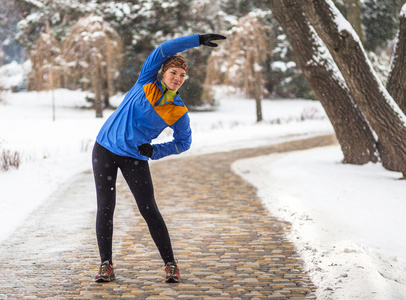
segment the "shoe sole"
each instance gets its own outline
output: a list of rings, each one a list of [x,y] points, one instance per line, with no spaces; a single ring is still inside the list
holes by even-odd
[[[110,282],[114,280],[115,280],[115,276],[113,275],[114,276],[106,277],[100,277],[95,279],[95,282],[101,283],[102,282]]]
[[[165,282],[168,283],[179,283],[180,281],[180,279],[176,277],[170,277],[166,278]]]

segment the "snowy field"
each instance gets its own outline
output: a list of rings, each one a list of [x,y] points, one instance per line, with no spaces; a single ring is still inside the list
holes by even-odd
[[[370,164],[363,166],[341,165],[342,154],[338,145],[284,154],[277,154],[239,161],[232,166],[234,170],[258,188],[259,195],[272,214],[293,224],[289,237],[296,245],[316,286],[318,299],[406,299],[406,241],[404,237],[406,221],[402,214],[406,209],[404,194],[406,181],[398,180],[402,174],[387,171],[378,164]],[[0,241],[11,235],[30,213],[47,200],[56,189],[77,174],[91,168],[91,149],[99,129],[111,111],[104,111],[104,119],[96,119],[94,111],[76,108],[86,105],[85,94],[77,91],[56,90],[53,94],[49,92],[9,93],[0,95],[4,99],[0,103],[0,148],[19,152],[23,156],[19,170],[0,171],[0,208],[2,215],[0,222]],[[279,101],[263,101],[264,122],[255,124],[255,103],[240,97],[218,93],[219,105],[217,112],[194,112],[190,114],[193,137],[192,149],[181,155],[194,155],[273,144],[289,140],[324,134],[332,134],[333,130],[319,102],[301,100]],[[169,129],[156,142],[166,141],[172,137]],[[55,121],[52,120],[52,96],[55,102]],[[112,102],[119,103],[124,96],[117,96]]]

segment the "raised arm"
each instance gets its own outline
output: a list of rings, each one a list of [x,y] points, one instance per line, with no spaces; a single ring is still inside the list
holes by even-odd
[[[154,49],[145,61],[141,71],[137,83],[143,84],[153,82],[157,80],[157,76],[160,69],[163,63],[169,58],[176,54],[185,50],[203,45],[211,47],[217,47],[217,44],[212,41],[225,39],[227,38],[223,36],[218,34],[203,34],[205,35],[193,34],[195,35],[186,36],[177,38],[164,42]]]
[[[198,47],[200,44],[199,38],[199,34],[195,34],[193,35],[176,38],[172,40],[166,41],[161,44],[153,50],[144,63],[142,68],[137,83],[144,84],[156,81],[157,79],[158,73],[163,63],[169,58],[178,53],[194,47]]]

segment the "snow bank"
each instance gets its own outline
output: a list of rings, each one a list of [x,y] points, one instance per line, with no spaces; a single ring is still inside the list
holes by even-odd
[[[344,165],[340,163],[343,157],[339,146],[335,146],[283,154],[278,154],[239,161],[233,165],[233,169],[257,188],[259,196],[272,214],[292,224],[292,229],[289,238],[297,247],[306,264],[306,268],[318,288],[317,295],[319,299],[363,299],[367,300],[398,299],[406,299],[406,242],[404,238],[406,223],[404,216],[406,205],[404,198],[404,181],[398,180],[402,174],[388,171],[378,164],[369,164],[364,166]]]

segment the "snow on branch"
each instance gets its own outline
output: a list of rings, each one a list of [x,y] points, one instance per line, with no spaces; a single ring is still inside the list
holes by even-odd
[[[31,4],[36,7],[38,8],[42,8],[44,5],[41,1],[35,0],[25,0],[26,3]]]
[[[351,35],[356,42],[360,42],[359,36],[358,35],[355,31],[352,26],[344,17],[338,9],[334,4],[332,0],[326,0],[326,1],[329,6],[334,18],[334,22],[337,24],[337,28],[340,34],[340,35],[345,33],[343,32],[345,32]]]
[[[405,3],[402,8],[401,10],[400,17],[401,18],[406,18],[406,3]]]

